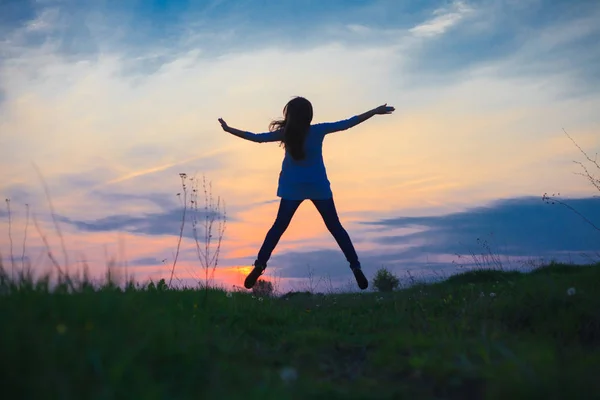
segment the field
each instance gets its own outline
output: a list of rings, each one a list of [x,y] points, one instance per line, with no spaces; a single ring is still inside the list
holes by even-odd
[[[47,282],[24,279],[16,285],[4,274],[0,283],[0,356],[2,392],[5,399],[279,399],[509,399],[600,398],[600,264],[584,266],[552,264],[527,273],[491,270],[472,271],[456,275],[438,284],[420,285],[389,293],[344,293],[331,294],[291,293],[285,296],[259,298],[247,293],[228,293],[219,289],[169,290],[164,284],[121,288],[108,284],[99,289],[80,281],[70,290],[65,284],[49,291]]]

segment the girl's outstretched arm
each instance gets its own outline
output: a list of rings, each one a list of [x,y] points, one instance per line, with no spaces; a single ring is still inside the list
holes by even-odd
[[[366,112],[362,114],[356,116],[357,120],[356,125],[365,121],[375,115],[380,115],[391,114],[394,110],[395,112],[395,108],[391,106],[387,106],[387,102],[386,104],[380,106]]]
[[[381,115],[390,114],[396,109],[391,106],[387,106],[387,102],[386,104],[380,106],[361,114],[355,116],[346,120],[330,123],[322,124],[326,129],[326,133],[330,133],[345,130],[353,127],[367,120],[375,115]]]
[[[281,130],[276,131],[257,134],[241,130],[228,126],[226,122],[221,118],[217,119],[220,123],[223,130],[238,137],[251,141],[260,143],[280,141],[284,138]]]

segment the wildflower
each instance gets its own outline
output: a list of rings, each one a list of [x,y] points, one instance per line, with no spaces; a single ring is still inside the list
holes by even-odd
[[[226,297],[231,298],[232,297],[232,293],[231,292],[227,292]]]
[[[567,290],[567,295],[572,296],[576,294],[576,291],[574,287],[572,287]]]
[[[260,297],[257,299],[261,302],[264,300],[262,299],[264,298]]]
[[[285,367],[280,370],[280,376],[282,380],[283,381],[287,383],[296,380],[298,376],[298,374],[295,368],[291,367]]]
[[[56,326],[57,333],[61,334],[61,335],[66,333],[67,329],[66,325],[65,325],[61,323]]]
[[[493,297],[492,298],[496,296],[497,295],[493,292],[492,291],[489,295],[489,297]]]

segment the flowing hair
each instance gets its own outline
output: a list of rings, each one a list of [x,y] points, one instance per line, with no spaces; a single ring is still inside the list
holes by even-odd
[[[283,139],[281,144],[290,154],[294,160],[303,160],[305,157],[304,143],[309,130],[313,115],[313,111],[312,104],[306,99],[302,97],[295,97],[287,103],[283,110],[284,116],[284,120],[276,120],[271,122],[269,127],[270,131],[275,131],[283,128]]]

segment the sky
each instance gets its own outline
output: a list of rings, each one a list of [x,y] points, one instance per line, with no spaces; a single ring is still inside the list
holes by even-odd
[[[368,278],[383,266],[400,276],[444,276],[478,265],[520,268],[554,260],[586,263],[600,255],[600,191],[582,174],[584,165],[593,176],[600,177],[600,169],[591,162],[600,148],[600,5],[597,1],[495,0],[461,1],[354,0],[289,0],[135,1],[5,0],[0,2],[0,195],[6,200],[0,211],[0,255],[8,271],[30,262],[36,274],[53,270],[43,237],[60,265],[70,271],[81,271],[85,263],[94,277],[102,277],[111,260],[140,282],[169,277],[182,231],[174,282],[189,285],[205,276],[194,239],[194,217],[201,236],[205,217],[202,178],[211,183],[212,195],[226,221],[214,282],[227,288],[241,285],[278,210],[277,181],[284,150],[276,143],[256,144],[222,132],[217,119],[223,117],[230,126],[260,134],[293,96],[304,96],[314,104],[314,123],[345,119],[385,103],[397,109],[392,115],[377,116],[352,129],[327,136],[324,145],[324,157],[340,219],[351,236]],[[329,287],[354,289],[353,278],[343,255],[310,202],[304,202],[270,259],[265,277],[282,291]],[[545,193],[558,195],[555,205],[542,200]],[[197,210],[190,202],[197,194]]]

